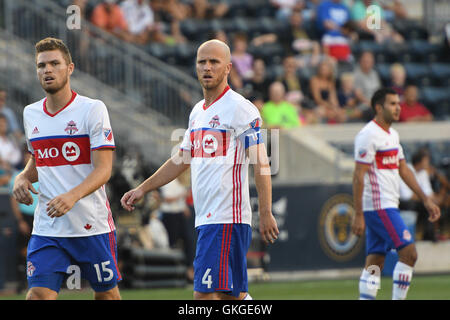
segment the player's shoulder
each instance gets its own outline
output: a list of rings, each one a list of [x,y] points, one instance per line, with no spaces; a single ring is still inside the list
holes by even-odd
[[[85,108],[91,109],[94,108],[106,108],[106,106],[102,100],[92,98],[78,94],[77,93],[76,102],[77,104]]]
[[[35,110],[42,111],[43,111],[44,105],[45,97],[24,107],[24,114],[25,114],[31,111],[37,111]]]
[[[228,90],[230,91],[229,96],[229,101],[232,101],[231,105],[235,106],[235,112],[251,113],[255,113],[259,114],[259,110],[258,109],[253,103],[243,96],[237,92],[233,90]]]
[[[364,125],[364,127],[360,130],[356,136],[356,139],[362,139],[362,138],[366,139],[375,138],[377,134],[377,129],[374,125],[373,121],[369,121],[368,123]]]

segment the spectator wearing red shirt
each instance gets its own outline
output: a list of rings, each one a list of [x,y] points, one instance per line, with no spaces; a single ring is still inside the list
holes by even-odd
[[[98,4],[94,9],[91,18],[91,22],[98,27],[104,30],[113,34],[119,38],[123,40],[131,42],[133,40],[133,36],[131,34],[128,29],[128,25],[124,16],[124,14],[120,6],[116,4],[116,0],[105,0]]]
[[[410,85],[405,89],[404,96],[404,101],[400,103],[401,107],[400,120],[402,122],[425,122],[433,120],[433,116],[431,113],[424,105],[417,101],[418,95],[418,88],[414,85]]]

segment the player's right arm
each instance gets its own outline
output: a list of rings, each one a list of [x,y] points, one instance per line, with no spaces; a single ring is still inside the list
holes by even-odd
[[[359,162],[355,162],[355,167],[353,175],[353,198],[355,213],[355,217],[352,225],[352,229],[353,233],[360,237],[363,233],[365,228],[365,221],[363,211],[363,207],[362,203],[364,187],[364,177],[370,168],[369,164]]]
[[[17,175],[14,182],[13,193],[14,198],[19,202],[27,205],[31,205],[33,203],[33,199],[31,195],[30,191],[38,195],[38,192],[33,188],[32,184],[38,181],[38,174],[36,166],[36,161],[33,155],[28,162],[24,169],[21,173]]]
[[[134,210],[134,204],[140,200],[145,194],[162,186],[172,181],[182,173],[190,167],[189,161],[186,161],[190,155],[188,157],[188,151],[181,150],[165,162],[156,172],[137,187],[125,193],[121,200],[122,207],[128,211]]]

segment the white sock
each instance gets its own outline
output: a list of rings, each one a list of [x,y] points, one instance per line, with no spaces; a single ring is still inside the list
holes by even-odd
[[[245,297],[244,296],[243,300],[253,300],[253,299],[248,292]]]
[[[407,294],[410,284],[412,276],[413,271],[413,267],[407,265],[399,261],[396,264],[393,273],[393,283],[392,300],[402,300],[406,299]]]
[[[359,285],[359,294],[360,292],[359,300],[375,300],[378,290],[380,287],[380,276],[378,275],[371,275],[370,272],[365,269],[364,268],[360,278]]]

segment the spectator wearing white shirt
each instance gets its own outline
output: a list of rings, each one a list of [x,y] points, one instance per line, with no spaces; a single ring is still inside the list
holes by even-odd
[[[15,167],[22,163],[22,155],[20,149],[16,144],[14,140],[8,136],[8,120],[6,116],[0,113],[0,161],[2,161],[4,166]]]
[[[121,3],[121,8],[124,14],[125,19],[128,25],[129,32],[132,34],[136,43],[143,44],[153,40],[159,42],[164,40],[164,35],[159,24],[155,22],[154,13],[147,0],[126,0]]]
[[[162,217],[161,219],[168,233],[170,247],[173,248],[179,246],[179,241],[182,240],[182,247],[185,254],[185,259],[188,270],[187,276],[189,280],[193,280],[193,271],[194,243],[190,233],[190,228],[188,225],[188,218],[190,215],[190,211],[187,205],[186,200],[188,193],[187,189],[180,181],[178,177],[176,179],[165,185],[160,188],[162,202],[159,209],[161,212]]]
[[[435,241],[437,240],[436,233],[437,224],[434,224],[426,220],[427,214],[426,210],[421,203],[417,195],[400,179],[400,209],[416,211],[418,214],[418,225],[423,224],[424,229],[423,240],[430,240]],[[412,164],[408,164],[414,174],[419,185],[425,194],[431,198],[438,205],[440,204],[434,192],[432,187],[429,173],[430,167],[430,155],[427,149],[421,148],[412,155]]]

